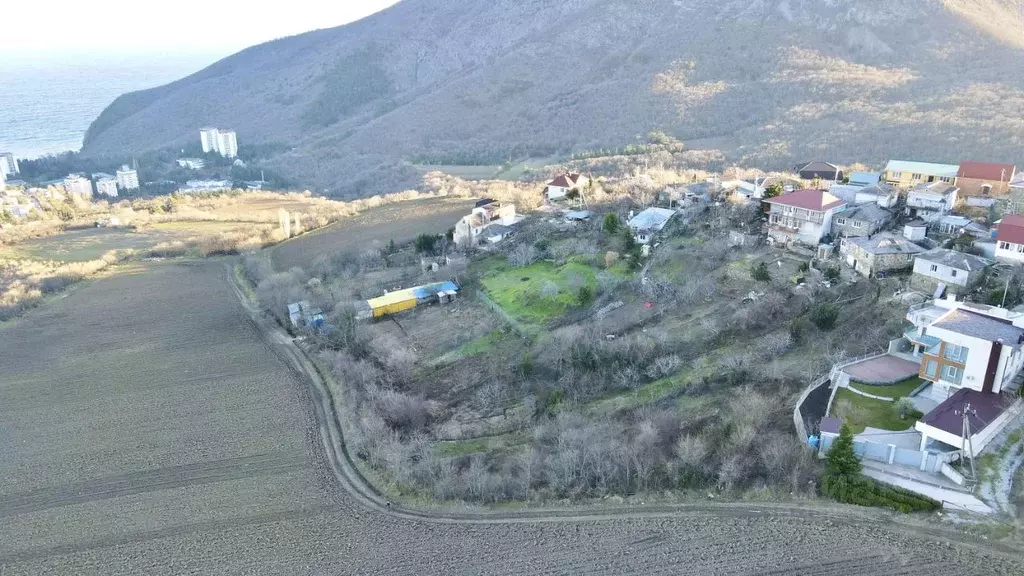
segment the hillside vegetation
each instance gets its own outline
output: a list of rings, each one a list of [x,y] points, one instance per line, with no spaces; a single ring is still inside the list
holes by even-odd
[[[624,146],[656,129],[685,142],[688,147],[720,150],[711,169],[734,163],[778,168],[811,158],[879,164],[893,156],[952,162],[968,157],[1019,162],[1024,123],[1024,35],[1021,0],[784,0],[777,2],[690,0],[405,0],[387,10],[347,26],[313,32],[252,47],[175,83],[118,98],[91,126],[84,142],[86,156],[180,147],[197,139],[201,124],[236,128],[241,146],[276,145],[266,164],[305,184],[340,195],[360,196],[415,183],[422,172],[415,165],[449,164],[498,165],[527,158],[566,157],[575,152]]]

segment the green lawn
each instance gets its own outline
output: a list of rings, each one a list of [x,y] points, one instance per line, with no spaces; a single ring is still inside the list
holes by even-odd
[[[905,419],[900,419],[895,409],[896,403],[868,398],[846,389],[838,389],[832,407],[832,415],[835,416],[837,409],[842,403],[849,402],[850,410],[844,421],[849,424],[853,433],[858,434],[864,431],[867,426],[886,430],[903,431],[911,428],[920,416],[920,412],[910,415]]]
[[[481,281],[489,297],[511,316],[520,322],[537,325],[546,324],[578,304],[579,287],[586,286],[592,290],[596,289],[595,269],[584,264],[571,262],[559,267],[547,262],[539,262],[523,268],[512,268],[502,265],[496,266],[485,273]]]
[[[850,386],[862,392],[880,396],[885,396],[897,399],[902,397],[906,397],[925,381],[917,376],[913,376],[905,380],[896,383],[892,385],[878,386],[870,385],[855,381],[850,381]]]

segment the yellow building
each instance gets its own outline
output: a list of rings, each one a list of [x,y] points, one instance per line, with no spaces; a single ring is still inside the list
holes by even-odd
[[[882,181],[904,189],[908,189],[922,183],[943,182],[952,184],[956,181],[959,165],[938,164],[923,162],[891,160],[887,165],[882,175]]]
[[[372,317],[377,318],[402,312],[414,308],[419,304],[434,301],[441,301],[441,295],[448,296],[458,291],[458,286],[453,282],[444,282],[420,286],[391,292],[377,298],[367,300]]]

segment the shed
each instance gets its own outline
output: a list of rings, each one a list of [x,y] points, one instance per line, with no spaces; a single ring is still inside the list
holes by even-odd
[[[405,289],[388,293],[380,297],[368,300],[368,304],[373,318],[379,318],[386,315],[395,314],[414,308],[418,303],[417,294],[411,289]]]
[[[923,220],[915,220],[905,224],[903,236],[912,241],[918,241],[922,240],[926,237],[927,225]]]
[[[592,216],[592,213],[589,211],[583,210],[585,211],[570,211],[565,214],[565,220],[572,222],[580,222],[589,220]]]

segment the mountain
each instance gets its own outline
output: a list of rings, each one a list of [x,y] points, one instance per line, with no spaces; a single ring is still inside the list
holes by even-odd
[[[415,163],[458,164],[499,163],[507,159],[556,157],[573,151],[625,145],[657,129],[696,147],[721,149],[728,161],[780,168],[811,158],[878,164],[893,156],[954,163],[963,158],[1021,162],[1024,124],[1024,0],[436,0],[405,0],[362,21],[257,45],[169,85],[120,96],[91,124],[82,153],[96,156],[198,144],[198,128],[207,125],[235,128],[241,146],[259,147],[269,156],[264,162],[305,184],[343,195],[364,195],[407,185],[419,176]]]

